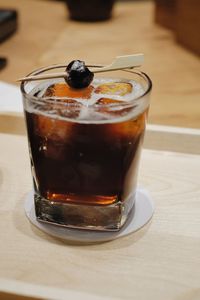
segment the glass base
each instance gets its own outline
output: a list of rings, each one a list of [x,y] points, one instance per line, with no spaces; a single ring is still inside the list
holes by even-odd
[[[118,202],[111,205],[100,206],[90,205],[85,205],[66,203],[51,201],[47,200],[39,195],[35,193],[34,195],[35,209],[36,216],[38,220],[44,222],[66,227],[81,229],[93,230],[108,231],[116,231],[120,230],[125,223],[128,218],[128,216],[134,206],[135,198],[133,195],[123,202]]]

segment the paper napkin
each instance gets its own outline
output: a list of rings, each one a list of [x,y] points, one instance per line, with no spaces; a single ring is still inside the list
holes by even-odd
[[[22,95],[21,97],[20,89],[19,87],[5,82],[0,81],[0,113],[18,112],[17,113],[23,112]]]

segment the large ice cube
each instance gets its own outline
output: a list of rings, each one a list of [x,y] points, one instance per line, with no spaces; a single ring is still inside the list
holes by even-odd
[[[34,126],[35,130],[35,133],[43,138],[47,139],[51,139],[53,141],[62,142],[60,143],[65,143],[69,137],[72,129],[73,123],[62,120],[59,120],[49,116],[39,115],[39,114],[35,116]]]
[[[74,89],[70,87],[65,83],[59,83],[49,86],[43,96],[44,97],[63,97],[72,98],[89,99],[94,88],[91,85],[86,88],[80,89]]]
[[[110,114],[116,116],[121,116],[129,112],[130,110],[130,108],[125,106],[127,102],[123,101],[115,100],[117,99],[104,98],[100,98],[96,103],[97,106],[98,104],[98,111],[104,113]]]
[[[95,93],[100,94],[116,95],[123,96],[132,92],[133,88],[132,84],[127,82],[110,82],[99,85],[95,90]]]
[[[66,83],[58,83],[51,86],[49,86],[43,96],[44,97],[57,97],[62,98],[63,96],[63,99],[54,99],[56,100],[51,102],[51,109],[52,113],[54,112],[58,115],[69,118],[77,118],[79,115],[81,110],[82,104],[82,103],[75,100],[74,98],[77,98],[88,99],[91,95],[93,88],[92,86],[89,87],[84,89],[78,90],[73,89],[69,87]],[[49,103],[48,106],[49,108]]]
[[[58,102],[54,104],[54,109],[56,110],[57,114],[63,117],[70,118],[70,119],[74,119],[78,118],[79,114],[80,114],[81,108],[83,105],[75,100],[69,99],[68,99],[63,102],[65,103],[60,103]]]
[[[49,139],[43,139],[40,141],[40,145],[39,150],[44,156],[58,161],[62,161],[65,160],[66,156],[66,144],[62,142],[62,144],[60,141],[56,141]]]
[[[131,120],[132,119],[122,122],[109,124],[109,132],[113,134],[111,135],[116,135],[120,138],[121,137],[125,137],[130,138],[128,137],[133,137],[137,138],[143,132],[145,128],[146,118],[146,112],[144,112],[136,118],[137,119]]]

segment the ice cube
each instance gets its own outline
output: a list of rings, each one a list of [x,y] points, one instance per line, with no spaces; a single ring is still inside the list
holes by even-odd
[[[39,150],[41,154],[42,152],[44,156],[58,161],[62,161],[65,160],[66,156],[66,144],[62,142],[63,143],[49,139],[46,140],[44,139],[40,141],[40,145]]]
[[[133,137],[137,138],[138,136],[144,132],[146,120],[146,112],[144,112],[136,118],[137,119],[131,120],[131,119],[124,122],[117,123],[113,123],[109,125],[109,131],[114,135],[116,135],[120,137],[129,137],[133,138]]]
[[[62,120],[59,120],[49,116],[39,115],[35,115],[34,123],[35,133],[41,137],[46,139],[50,139],[53,141],[64,143],[66,142],[71,134],[73,123]]]
[[[64,117],[72,119],[76,119],[79,115],[81,110],[81,108],[83,105],[75,100],[69,99],[67,99],[63,102],[65,103],[61,103],[57,102],[53,104],[53,107],[55,111],[56,109],[56,114],[61,116]]]
[[[116,95],[123,96],[132,92],[133,88],[132,84],[127,82],[110,82],[99,85],[95,90],[95,93],[100,94]]]
[[[126,103],[128,102],[123,101],[115,100],[117,99],[104,98],[100,98],[96,103],[98,106],[98,111],[101,112],[106,113],[117,116],[121,116],[129,112],[131,109],[130,107],[126,107]]]
[[[43,96],[44,97],[62,97],[73,98],[88,99],[90,98],[94,88],[95,87],[91,86],[91,85],[86,88],[80,89],[74,89],[70,87],[65,83],[58,83],[50,86],[49,86]]]
[[[105,98],[101,98],[95,103],[101,105],[102,105],[106,106],[104,105],[110,104],[114,104],[114,103],[118,104],[123,103],[123,101],[115,100],[116,99]]]
[[[83,97],[81,98],[86,99],[90,97],[93,89],[93,87],[91,86],[87,88],[79,90],[76,90],[71,88],[65,83],[58,83],[48,87],[46,91],[43,96],[44,97],[57,97],[62,98],[63,96],[63,99],[55,99],[54,103],[53,101],[52,101],[49,109],[49,103],[47,104],[48,110],[52,112],[63,117],[72,118],[76,118],[79,116],[82,105],[82,104],[74,99],[72,98],[78,98]]]

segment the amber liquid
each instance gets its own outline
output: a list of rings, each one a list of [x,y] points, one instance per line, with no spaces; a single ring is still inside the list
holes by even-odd
[[[135,119],[117,123],[93,124],[78,123],[69,121],[54,119],[49,116],[45,116],[33,113],[26,112],[27,127],[29,139],[32,162],[34,170],[34,178],[36,189],[41,196],[51,201],[56,201],[60,202],[93,205],[109,205],[116,202],[126,200],[135,189],[137,174],[137,167],[144,133],[146,116],[145,112],[140,115]]]

